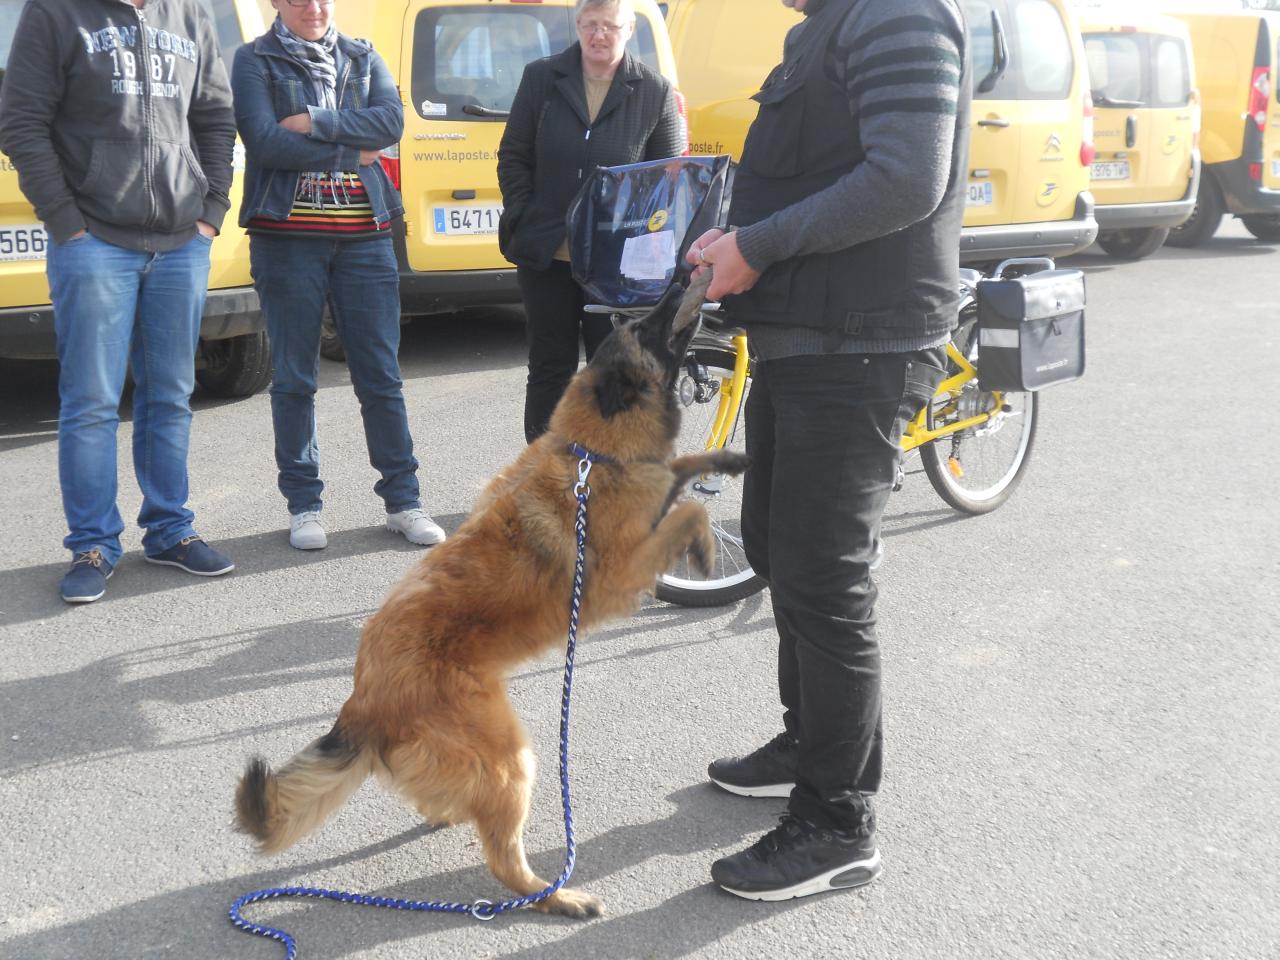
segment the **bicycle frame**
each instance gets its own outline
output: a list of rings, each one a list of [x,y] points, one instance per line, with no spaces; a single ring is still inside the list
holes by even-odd
[[[746,382],[749,377],[750,359],[746,333],[736,331],[729,336],[703,336],[703,342],[722,347],[733,353],[735,360],[732,378],[721,381],[717,411],[706,442],[706,449],[718,449],[726,444],[730,430],[737,421]],[[900,444],[906,453],[942,437],[980,426],[990,421],[996,413],[989,411],[933,429],[926,426],[930,404],[926,404],[906,426]],[[945,378],[939,385],[931,401],[947,397],[953,403],[959,396],[962,388],[978,376],[977,368],[951,342],[946,345],[947,358],[957,367],[957,372]],[[993,391],[993,411],[999,411],[1003,405],[1001,395]]]
[[[906,426],[901,442],[904,452],[908,452],[939,438],[982,425],[990,421],[994,414],[990,411],[965,419],[952,422],[941,428],[928,429],[927,418],[932,399]],[[948,359],[959,368],[957,373],[943,379],[932,398],[950,397],[951,403],[956,401],[963,386],[977,377],[977,370],[969,360],[960,353],[953,343],[948,343],[946,349]],[[1001,393],[992,391],[993,409],[998,412],[1003,406]]]

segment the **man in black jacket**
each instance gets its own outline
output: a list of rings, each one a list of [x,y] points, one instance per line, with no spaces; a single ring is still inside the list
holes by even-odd
[[[746,411],[746,450],[753,460],[744,480],[743,531],[748,561],[769,582],[780,643],[779,675],[784,731],[753,754],[712,762],[708,775],[719,787],[744,796],[789,796],[788,816],[757,843],[712,865],[712,878],[727,891],[751,899],[778,900],[866,884],[881,872],[871,800],[881,784],[880,664],[871,573],[877,555],[881,517],[896,477],[904,423],[924,405],[943,375],[944,347],[957,320],[958,248],[963,207],[969,96],[964,20],[956,0],[782,0],[807,16],[787,37],[783,62],[765,81],[734,185],[730,216],[736,232],[711,231],[691,244],[690,262],[715,265],[709,298],[723,298],[736,321],[746,327],[758,358]]]
[[[187,467],[195,354],[208,279],[211,244],[227,211],[235,130],[229,87],[211,21],[199,0],[29,0],[18,23],[0,97],[0,146],[18,169],[21,187],[50,235],[47,264],[60,364],[59,471],[73,564],[61,583],[62,599],[75,604],[100,598],[122,554],[123,522],[116,504],[116,437],[119,405],[127,367],[134,377],[133,453],[136,475],[144,497],[139,517],[146,560],[206,577],[228,573],[235,565],[198,538],[189,509]]]

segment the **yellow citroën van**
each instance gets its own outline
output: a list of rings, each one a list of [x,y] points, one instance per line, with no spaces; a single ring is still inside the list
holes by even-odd
[[[1095,142],[1097,153],[1092,166],[1092,191],[1095,197],[1100,246],[1115,257],[1139,260],[1162,247],[1171,229],[1185,222],[1195,209],[1200,174],[1199,117],[1190,39],[1185,25],[1171,17],[1114,6],[1082,13],[1081,25],[1095,108]]]
[[[1203,116],[1200,143],[1203,165],[1195,211],[1184,224],[1171,230],[1169,244],[1194,247],[1210,239],[1225,213],[1235,214],[1258,239],[1280,241],[1280,93],[1277,83],[1277,60],[1280,41],[1280,17],[1276,13],[1238,12],[1174,14],[1190,31]]]
[[[235,174],[230,192],[231,209],[212,247],[209,286],[197,359],[197,380],[204,389],[221,396],[244,396],[259,391],[269,382],[271,370],[268,341],[250,276],[247,236],[235,223],[243,186],[243,153],[237,144]],[[46,233],[19,187],[17,172],[10,161],[0,153],[0,357],[19,359],[48,359],[56,356],[56,339],[45,269]],[[203,0],[211,15],[228,71],[237,46],[262,32],[262,16],[254,0]],[[17,24],[24,0],[0,0],[0,85]]]
[[[1083,51],[1073,9],[1063,0],[961,0],[969,26],[975,90],[967,206],[959,257],[966,262],[994,261],[1010,256],[1038,254],[1061,256],[1086,248],[1098,232],[1088,183],[1092,156],[1091,112]],[[738,155],[758,107],[750,98],[781,56],[785,31],[801,18],[776,0],[673,0],[668,6],[668,26],[689,111],[691,152]]]

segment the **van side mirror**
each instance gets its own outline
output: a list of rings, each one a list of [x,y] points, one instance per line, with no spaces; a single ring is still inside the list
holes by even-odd
[[[991,91],[1007,69],[1009,56],[1007,40],[999,12],[993,9],[991,13],[991,19],[993,50],[993,62],[992,67],[988,74],[981,80],[976,89],[977,93],[986,93]]]

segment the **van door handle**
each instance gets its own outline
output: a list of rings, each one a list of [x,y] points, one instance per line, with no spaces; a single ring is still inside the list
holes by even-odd
[[[1126,146],[1131,149],[1135,147],[1137,140],[1137,118],[1131,114],[1126,121],[1126,130],[1125,134]]]
[[[1010,120],[999,118],[991,118],[977,121],[979,126],[990,127],[1006,128],[1010,126]]]

